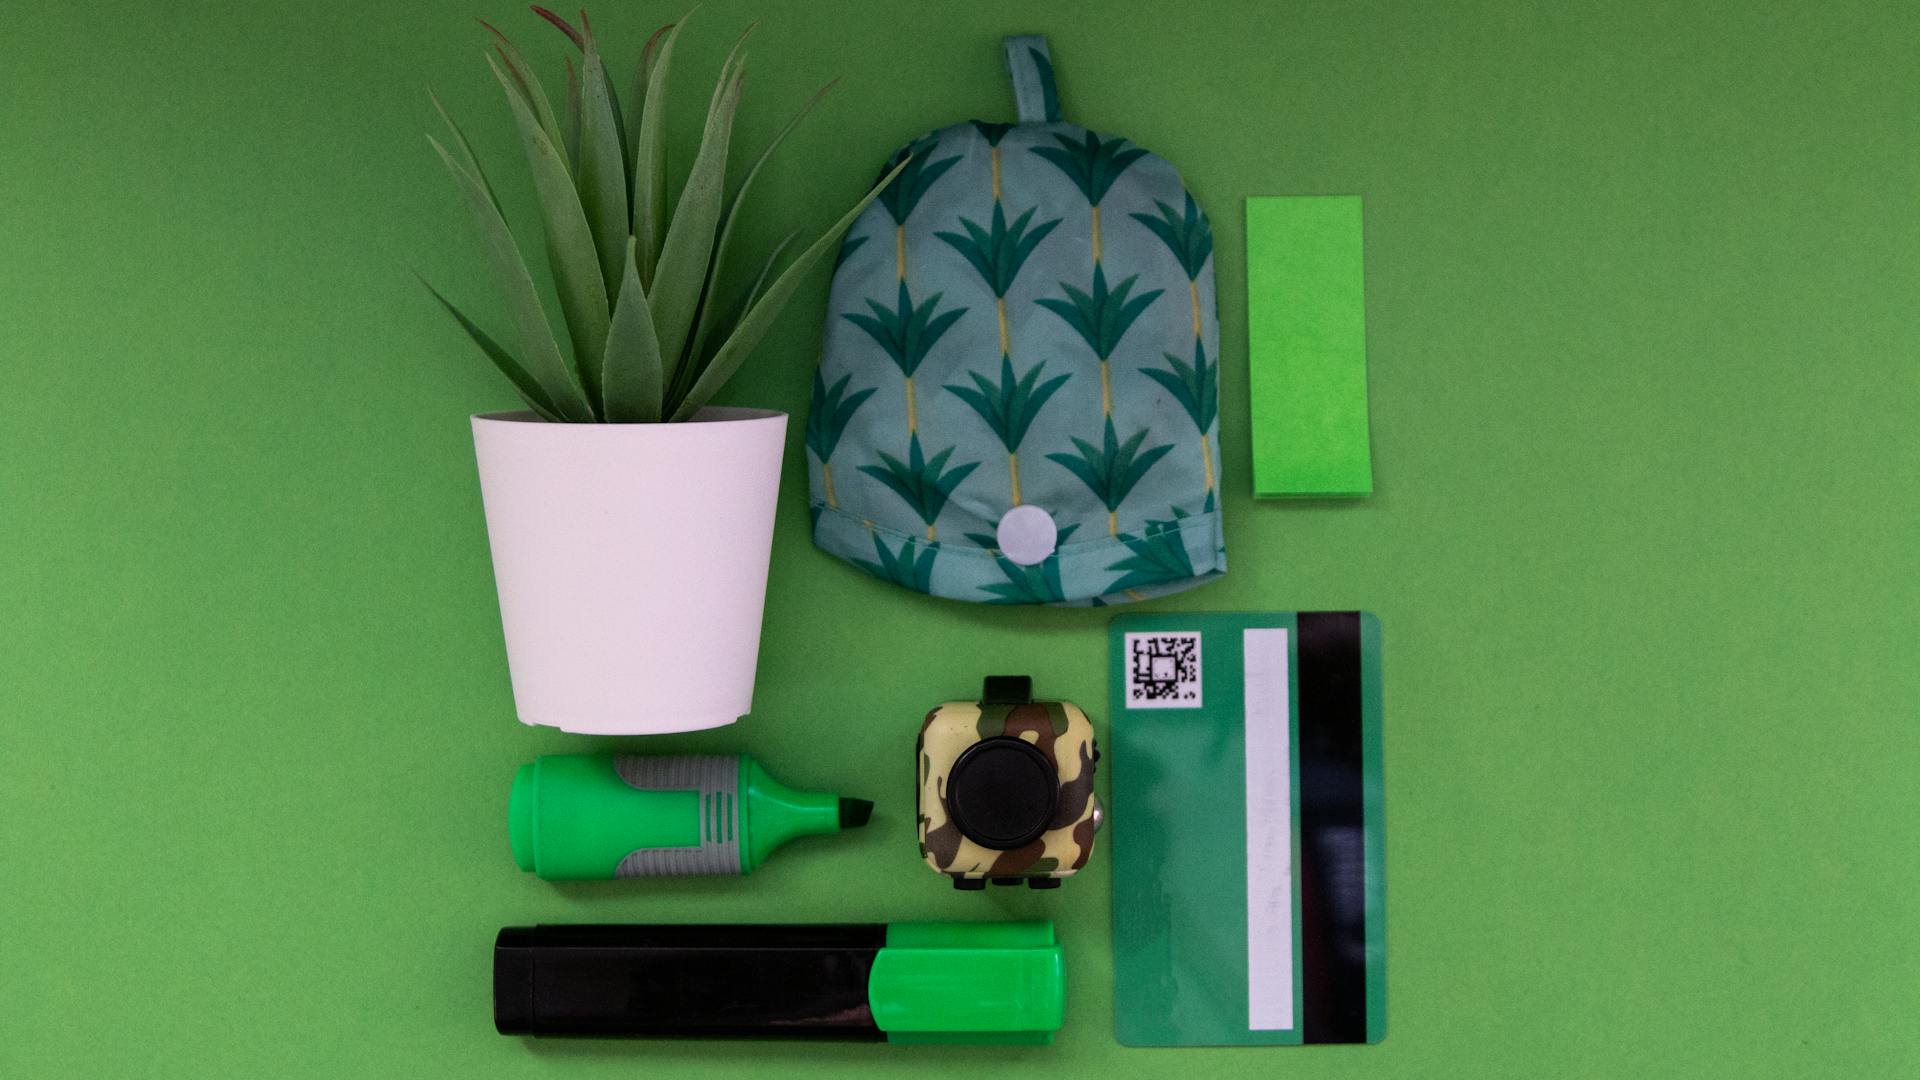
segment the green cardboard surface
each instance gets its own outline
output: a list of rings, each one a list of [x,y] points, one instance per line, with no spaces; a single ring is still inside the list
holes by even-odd
[[[1249,399],[1251,408],[1254,491],[1257,497],[1363,495],[1372,492],[1367,406],[1367,379],[1361,200],[1358,196],[1250,197],[1246,205]]]
[[[791,425],[754,715],[731,729],[657,740],[592,741],[514,722],[466,416],[513,405],[512,393],[412,278],[416,267],[459,301],[497,312],[466,213],[429,146],[429,82],[465,125],[520,226],[534,228],[513,136],[473,15],[509,28],[544,68],[557,71],[566,43],[505,0],[164,5],[106,0],[13,20],[6,31],[0,231],[0,1077],[94,1078],[1144,1076],[1348,1078],[1907,1077],[1920,1074],[1920,663],[1920,319],[1920,160],[1913,154],[1920,16],[1910,5],[1524,4],[1147,3],[783,4],[709,0],[675,50],[679,102],[699,110],[738,28],[761,16],[738,136],[743,165],[822,81],[846,77],[761,175],[744,229],[760,244],[828,225],[907,137],[966,117],[1012,120],[999,38],[1047,31],[1071,120],[1128,135],[1177,163],[1214,219],[1223,326],[1221,476],[1231,573],[1151,610],[1367,609],[1389,630],[1389,1037],[1378,1047],[1149,1051],[1113,1042],[1108,853],[1056,892],[956,893],[917,860],[911,794],[913,737],[928,707],[1011,671],[1107,720],[1107,612],[991,609],[915,598],[810,547],[801,423]],[[524,1042],[494,1035],[488,1014],[490,940],[500,925],[543,921],[1019,918],[1053,918],[1068,966],[1066,1023],[1051,1048]],[[1357,192],[1368,208],[1371,401],[1380,493],[1368,500],[1255,507],[1250,492],[1241,199],[1265,192]],[[513,768],[541,752],[754,752],[790,784],[877,800],[870,827],[783,851],[750,877],[552,885],[514,869],[504,819]],[[724,401],[805,411],[827,281],[806,288]],[[623,65],[677,5],[594,8],[597,34]],[[674,144],[691,155],[699,118],[680,113]]]

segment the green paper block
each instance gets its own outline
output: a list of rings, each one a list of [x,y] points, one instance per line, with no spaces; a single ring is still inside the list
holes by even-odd
[[[1367,405],[1362,220],[1359,196],[1249,197],[1247,207],[1250,393],[1255,496],[1364,496],[1372,491]]]

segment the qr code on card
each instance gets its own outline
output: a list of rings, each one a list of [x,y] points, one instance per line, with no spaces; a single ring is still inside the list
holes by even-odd
[[[1202,635],[1194,631],[1171,633],[1127,633],[1124,638],[1127,656],[1126,707],[1132,709],[1175,708],[1202,708]]]

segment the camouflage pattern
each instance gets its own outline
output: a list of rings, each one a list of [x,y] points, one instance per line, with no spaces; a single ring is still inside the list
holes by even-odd
[[[943,704],[927,715],[918,740],[919,839],[922,856],[935,871],[956,879],[1070,877],[1084,865],[1091,854],[1101,815],[1093,789],[1097,751],[1093,726],[1084,711],[1070,702],[1041,701],[1019,704],[956,701]],[[1029,845],[1009,852],[985,848],[963,835],[948,813],[944,792],[947,775],[963,752],[979,740],[1010,735],[1034,746],[1053,761],[1060,779],[1056,811],[1046,833]]]

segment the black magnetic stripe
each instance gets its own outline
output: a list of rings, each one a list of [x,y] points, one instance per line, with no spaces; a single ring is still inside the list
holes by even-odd
[[[1297,659],[1302,929],[1303,1041],[1307,1043],[1361,1043],[1367,1040],[1366,982],[1363,722],[1360,617],[1359,612],[1303,612],[1297,616]]]

